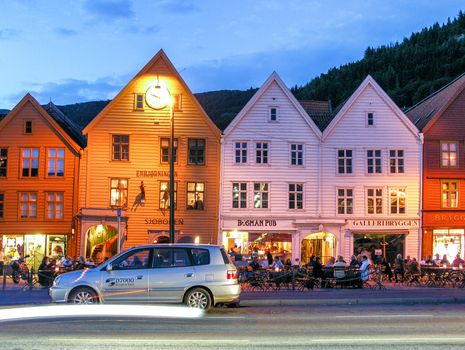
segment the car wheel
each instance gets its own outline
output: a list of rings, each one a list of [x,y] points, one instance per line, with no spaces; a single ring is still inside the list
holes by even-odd
[[[185,304],[189,307],[197,308],[205,310],[208,310],[211,306],[212,302],[210,294],[205,289],[201,288],[196,288],[190,291],[189,291],[185,298]]]
[[[79,288],[75,290],[69,295],[68,300],[69,303],[78,304],[95,304],[99,303],[98,297],[97,295],[92,289],[83,287],[84,288]]]

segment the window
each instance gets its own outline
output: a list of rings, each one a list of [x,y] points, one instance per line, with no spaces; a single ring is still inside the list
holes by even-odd
[[[247,208],[247,183],[233,183],[232,192],[232,203],[233,208]]]
[[[266,142],[257,142],[256,145],[256,163],[259,164],[268,164],[268,143]]]
[[[123,270],[144,269],[150,267],[149,263],[150,255],[150,249],[146,248],[147,249],[140,249],[132,251],[116,259],[112,264],[112,270]],[[110,278],[110,283],[115,283]]]
[[[193,258],[194,265],[206,265],[210,264],[210,255],[208,250],[206,249],[201,249],[195,248],[190,250]]]
[[[0,219],[3,219],[4,217],[4,204],[5,206],[4,193],[2,192],[0,192]]]
[[[390,189],[390,213],[393,214],[405,214],[406,212],[406,190],[403,188],[398,188],[394,189]]]
[[[65,152],[64,148],[48,148],[47,151],[47,176],[52,177],[64,177],[64,170]]]
[[[289,184],[289,209],[303,209],[303,184],[301,183],[291,183],[293,184]]]
[[[352,174],[352,160],[353,162],[352,155],[352,150],[348,149],[342,149],[338,150],[338,173],[341,174]]]
[[[21,152],[22,158],[22,177],[38,177],[39,157],[39,148],[22,148]]]
[[[170,208],[170,196],[169,185],[169,181],[161,181],[160,184],[160,200],[159,205],[160,209],[165,209]],[[176,210],[177,204],[177,184],[175,181],[174,186],[174,207]]]
[[[296,165],[300,166],[303,165],[303,144],[291,144],[291,165]]]
[[[368,174],[374,174],[374,173],[378,174],[382,173],[382,165],[381,150],[367,150],[367,170]]]
[[[441,166],[446,167],[455,167],[458,165],[457,162],[458,142],[441,142]]]
[[[182,267],[191,266],[192,264],[186,249],[178,248],[154,248],[153,265],[154,268],[165,268]]]
[[[5,177],[7,176],[7,172],[8,154],[8,149],[6,148],[0,148],[0,177]]]
[[[187,209],[190,210],[204,210],[205,184],[200,182],[188,182],[187,185]]]
[[[189,139],[188,144],[189,148],[188,152],[189,158],[188,164],[193,165],[204,165],[205,163],[205,139]]]
[[[50,219],[63,219],[63,208],[64,202],[63,197],[64,197],[63,193],[57,192],[48,192],[47,194],[46,192],[47,208],[47,218]]]
[[[442,208],[458,208],[459,183],[458,181],[454,180],[445,180],[441,182],[441,194],[442,198],[441,202],[442,204]]]
[[[32,130],[33,124],[32,126],[32,121],[28,120],[27,119],[24,123],[24,133],[27,134],[32,134]]]
[[[374,113],[370,112],[368,112],[367,115],[367,125],[369,126],[373,126],[374,124]]]
[[[235,142],[235,162],[236,164],[247,163],[247,142]]]
[[[20,215],[21,219],[33,219],[37,218],[37,193],[33,192],[24,192],[20,193]]]
[[[274,121],[278,121],[278,108],[276,107],[270,107],[269,112],[269,120],[273,122]]]
[[[338,196],[338,214],[353,214],[353,189],[347,189],[349,188],[344,189],[342,188],[337,190]]]
[[[383,189],[379,188],[371,188],[367,189],[367,210],[368,214],[382,214],[383,210]]]
[[[180,94],[174,94],[173,96],[172,94],[173,100],[173,110],[178,112],[181,111],[182,111],[182,95]]]
[[[128,179],[111,179],[110,200],[110,206],[117,207],[126,208],[128,204]]]
[[[404,173],[404,151],[402,150],[391,150],[389,151],[390,157],[390,173],[394,174],[395,173]]]
[[[129,160],[129,135],[113,135],[112,138],[113,148],[113,153],[112,160],[125,161]]]
[[[160,154],[161,159],[161,163],[169,163],[170,142],[170,138],[161,138],[160,142],[161,156]],[[174,162],[177,162],[178,139],[174,139],[174,147],[173,158]]]
[[[144,98],[146,96],[142,93],[136,93],[135,96],[134,105],[134,109],[137,110],[143,110],[144,108]]]
[[[260,208],[264,209],[268,208],[268,200],[269,202],[268,195],[268,183],[254,183],[254,208]]]

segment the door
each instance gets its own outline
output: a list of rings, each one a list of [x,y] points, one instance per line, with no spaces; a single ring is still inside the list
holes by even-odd
[[[152,268],[149,273],[149,300],[155,302],[181,302],[184,294],[184,291],[194,284],[195,279],[193,266],[190,258],[187,249],[183,248],[175,248],[168,247],[166,248],[154,248]]]
[[[149,269],[151,260],[152,249],[148,248],[129,251],[117,259],[113,262],[111,271],[102,271],[101,283],[103,296],[106,302],[148,302]]]

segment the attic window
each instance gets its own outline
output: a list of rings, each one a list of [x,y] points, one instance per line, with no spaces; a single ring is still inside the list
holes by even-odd
[[[269,112],[269,121],[274,122],[278,121],[278,108],[276,107],[270,107]]]
[[[27,134],[32,134],[32,121],[28,120],[26,120],[24,124],[24,133]]]
[[[135,95],[134,106],[134,110],[143,110],[144,108],[144,94],[136,93]]]
[[[374,113],[372,112],[368,112],[367,115],[367,126],[373,126],[374,124]]]

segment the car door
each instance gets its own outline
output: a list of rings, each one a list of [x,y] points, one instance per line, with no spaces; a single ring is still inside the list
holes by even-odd
[[[123,255],[112,262],[110,271],[104,270],[101,276],[101,289],[105,302],[139,302],[143,303],[148,301],[149,269],[151,262],[152,252],[152,248],[140,248],[142,249],[132,250]]]
[[[195,280],[194,270],[187,248],[166,247],[164,248],[154,248],[152,267],[149,272],[149,300],[155,302],[181,302],[184,294],[185,290],[192,286]]]

